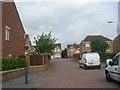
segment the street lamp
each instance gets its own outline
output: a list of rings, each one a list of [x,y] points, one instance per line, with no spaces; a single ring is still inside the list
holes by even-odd
[[[117,24],[117,28],[118,40],[118,48],[120,52],[120,38],[119,34],[120,36],[118,25],[119,27],[118,22],[108,21],[108,23],[116,23]],[[119,75],[118,77],[118,81],[120,81]],[[119,68],[118,69],[119,71]],[[118,86],[118,88],[119,88],[119,87]]]
[[[120,52],[120,36],[118,35],[120,35],[118,26],[118,22],[109,21],[107,22],[111,24],[112,23],[116,23],[117,24],[117,28],[118,40],[118,48]]]

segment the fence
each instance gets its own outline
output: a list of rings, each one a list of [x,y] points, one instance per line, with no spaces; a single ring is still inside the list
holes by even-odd
[[[80,58],[80,54],[73,54],[73,59],[75,60],[79,60]]]
[[[46,54],[41,54],[39,55],[34,55],[30,56],[30,66],[43,65],[47,63],[48,63],[48,55]]]

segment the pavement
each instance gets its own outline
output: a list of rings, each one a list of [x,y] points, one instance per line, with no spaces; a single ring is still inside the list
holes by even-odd
[[[48,70],[45,70],[47,71],[33,73],[29,73],[28,76],[28,84],[25,84],[25,76],[23,75],[19,77],[6,81],[2,83],[2,88],[32,88],[36,85],[38,81],[40,81],[43,77],[44,76],[48,73]]]

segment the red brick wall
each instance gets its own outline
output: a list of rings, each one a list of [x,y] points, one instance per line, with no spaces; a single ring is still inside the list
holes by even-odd
[[[4,57],[8,57],[10,53],[11,54],[13,55],[11,56],[16,56],[18,57],[20,55],[24,55],[24,51],[25,53],[24,48],[25,44],[24,35],[25,34],[24,30],[22,26],[22,24],[20,20],[19,16],[17,12],[15,4],[12,2],[4,2],[2,5],[2,36],[3,34],[2,39],[2,56]],[[5,31],[6,27],[5,29],[6,24],[9,28],[10,26],[10,41],[6,41],[5,38]]]
[[[119,43],[120,42],[119,38],[117,38],[113,40],[113,50],[114,52],[119,51],[119,46],[120,48]]]
[[[0,2],[0,59],[2,56],[2,4]]]

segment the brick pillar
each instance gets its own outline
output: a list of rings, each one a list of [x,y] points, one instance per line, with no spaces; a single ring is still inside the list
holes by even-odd
[[[42,54],[42,63],[44,66],[44,54]]]
[[[31,56],[27,55],[24,57],[26,58],[27,66],[30,67],[30,57]]]
[[[44,55],[44,65],[45,63],[46,55]]]
[[[46,55],[46,63],[48,63],[48,55]]]

